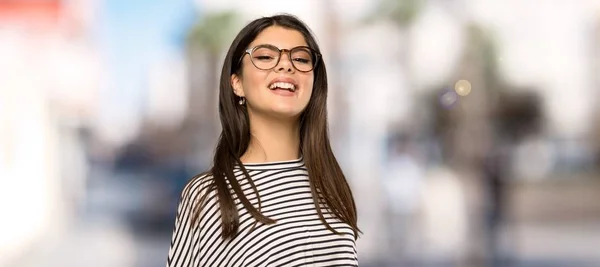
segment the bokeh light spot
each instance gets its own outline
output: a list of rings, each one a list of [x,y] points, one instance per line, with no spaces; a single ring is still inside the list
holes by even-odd
[[[455,86],[455,90],[458,95],[463,96],[467,96],[471,91],[472,87],[470,82],[466,80],[460,80],[456,82]]]

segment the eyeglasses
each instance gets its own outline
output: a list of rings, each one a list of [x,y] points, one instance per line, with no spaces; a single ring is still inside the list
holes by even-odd
[[[291,62],[295,69],[301,72],[310,72],[315,68],[320,58],[320,54],[310,47],[304,46],[300,46],[289,49],[280,49],[272,45],[264,44],[246,50],[244,55],[249,53],[252,64],[257,68],[261,70],[270,70],[276,67],[279,63],[283,53],[286,52]],[[243,55],[240,61],[243,60]]]

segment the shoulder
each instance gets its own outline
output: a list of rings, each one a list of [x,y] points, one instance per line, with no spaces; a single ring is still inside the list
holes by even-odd
[[[210,172],[205,172],[195,176],[190,179],[184,187],[181,194],[181,201],[187,203],[195,203],[204,195],[210,190],[213,185],[213,181],[212,176]]]

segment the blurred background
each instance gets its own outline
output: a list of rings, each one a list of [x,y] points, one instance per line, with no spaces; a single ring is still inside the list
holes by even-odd
[[[600,31],[600,1],[596,0],[376,0],[231,1],[221,0],[0,0],[0,215],[0,266],[15,267],[75,266],[150,267],[165,265],[179,192],[193,175],[207,169],[219,130],[217,115],[217,80],[225,51],[243,25],[256,17],[283,12],[295,14],[313,28],[327,64],[330,84],[329,107],[333,147],[352,187],[358,204],[359,224],[365,234],[357,242],[360,266],[600,266]]]

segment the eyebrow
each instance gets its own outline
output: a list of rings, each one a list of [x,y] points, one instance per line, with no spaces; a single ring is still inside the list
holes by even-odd
[[[274,44],[268,43],[256,43],[258,44],[250,45],[247,48],[247,49],[255,47],[262,45],[268,45],[273,46],[281,50],[284,49],[288,49],[286,50],[292,49],[298,47],[310,47],[309,45],[305,43],[306,44],[292,46],[288,48],[281,48],[281,47]]]

